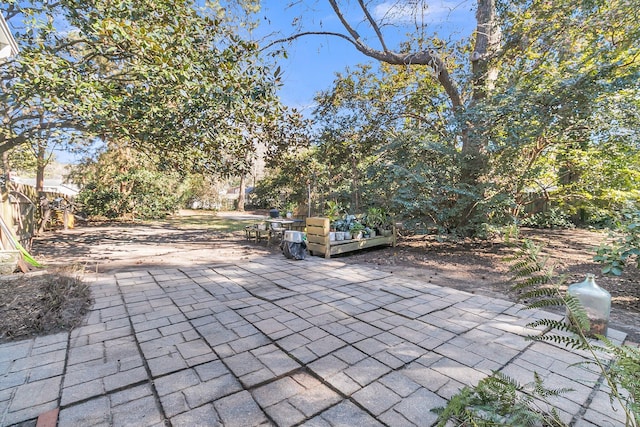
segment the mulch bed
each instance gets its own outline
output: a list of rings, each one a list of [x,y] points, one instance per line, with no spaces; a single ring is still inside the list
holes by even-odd
[[[0,276],[0,343],[40,335],[44,335],[72,329],[80,323],[92,302],[88,286],[80,280],[78,276],[45,271],[45,272]]]

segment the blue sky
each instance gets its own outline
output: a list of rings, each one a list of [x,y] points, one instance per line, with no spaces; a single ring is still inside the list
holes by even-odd
[[[375,61],[360,53],[348,42],[337,37],[312,35],[299,38],[282,46],[287,50],[287,59],[281,58],[277,61],[284,73],[280,96],[285,104],[303,111],[306,115],[310,115],[315,93],[330,88],[336,73],[359,64]],[[329,31],[347,34],[327,0],[263,0],[261,10],[256,16],[261,24],[254,34],[256,40],[275,40],[293,35],[300,31]],[[428,9],[421,11],[427,35],[436,34],[443,39],[468,37],[474,28],[475,20],[475,0],[425,0],[429,5]],[[417,25],[409,19],[416,12],[397,5],[411,3],[407,0],[380,0],[373,2],[371,13],[386,24],[383,29],[388,47],[394,50],[405,38],[407,33],[415,34]],[[339,0],[340,4],[351,4],[342,11],[363,37],[375,47],[379,47],[374,34],[362,21],[364,16],[354,0]],[[65,162],[73,162],[79,160],[73,154],[58,152],[58,160]]]
[[[374,61],[357,51],[350,43],[337,37],[312,35],[299,38],[285,45],[289,59],[281,59],[279,63],[284,71],[283,86],[279,94],[285,104],[308,112],[312,107],[314,94],[330,87],[336,73],[354,65]],[[310,0],[294,2],[290,0],[262,0],[262,9],[259,15],[261,24],[256,33],[256,39],[265,34],[278,33],[282,38],[295,34],[301,27],[301,31],[316,31],[320,30],[347,33],[326,0]],[[469,36],[474,28],[475,20],[475,1],[467,0],[431,0],[427,9],[420,11],[425,20],[427,34],[437,33],[441,38],[451,38],[456,39]],[[407,33],[415,33],[416,29],[415,23],[411,22],[412,10],[397,5],[410,3],[407,1],[392,0],[375,2],[371,12],[376,18],[380,18],[388,25],[383,28],[389,48],[394,49],[405,37]],[[363,38],[369,39],[375,47],[379,46],[373,34],[362,22],[364,16],[355,1],[340,1],[353,4],[345,9],[345,13],[352,25],[356,25]],[[270,40],[277,39],[276,35],[270,35]],[[288,3],[297,3],[292,7],[288,7]]]

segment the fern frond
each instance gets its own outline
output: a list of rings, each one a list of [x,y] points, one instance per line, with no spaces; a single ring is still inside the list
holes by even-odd
[[[490,376],[483,379],[473,388],[465,387],[456,395],[452,397],[446,407],[432,410],[438,414],[438,426],[454,425],[465,426],[500,426],[507,425],[530,426],[543,426],[565,427],[557,413],[545,411],[537,405],[541,402],[548,404],[546,400],[547,395],[553,397],[564,393],[565,389],[550,390],[543,387],[543,381],[539,375],[534,372],[534,382],[523,385],[519,384],[516,380],[501,372],[495,372]]]
[[[543,318],[545,319],[540,319],[533,322],[527,324],[526,327],[536,328],[540,326],[544,326],[548,331],[554,330],[571,333],[575,333],[576,331],[575,327],[567,322]]]
[[[534,372],[534,393],[542,397],[554,397],[559,396],[566,393],[575,391],[575,389],[569,388],[547,389],[544,385],[543,380],[537,372]]]
[[[588,332],[590,329],[590,320],[586,311],[580,300],[572,295],[567,294],[564,299],[568,312],[570,321],[575,324],[583,331]]]
[[[626,391],[626,395],[623,399],[629,411],[635,419],[636,425],[640,425],[640,348],[626,345],[618,346],[606,339],[605,344],[607,348],[615,357],[611,363],[609,373],[612,380],[610,385],[617,391],[618,386]]]
[[[529,260],[522,260],[512,265],[509,269],[513,276],[517,278],[517,277],[521,277],[533,274],[534,273],[539,272],[543,270],[541,266],[536,263]]]
[[[520,295],[520,299],[542,298],[543,297],[558,298],[558,294],[557,289],[550,287],[540,287],[538,288],[531,289],[521,294]]]
[[[558,306],[563,306],[565,301],[561,298],[548,298],[541,300],[537,301],[527,304],[527,309],[535,309],[547,307]]]
[[[524,280],[519,281],[513,280],[514,284],[511,287],[511,291],[515,291],[532,287],[538,285],[545,285],[550,282],[550,278],[546,275],[537,275],[528,277]]]
[[[535,341],[547,342],[551,342],[562,345],[569,348],[581,350],[589,350],[589,342],[572,336],[568,336],[545,334],[540,335],[532,336],[527,337]]]

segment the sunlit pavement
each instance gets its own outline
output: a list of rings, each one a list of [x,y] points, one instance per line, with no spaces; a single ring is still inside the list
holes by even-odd
[[[560,346],[525,340],[527,323],[552,314],[526,310],[511,302],[466,293],[364,267],[314,257],[292,262],[281,255],[271,255],[232,265],[198,266],[117,273],[89,278],[95,303],[83,326],[71,332],[0,345],[0,426],[23,422],[65,426],[255,426],[259,425],[360,426],[431,426],[437,417],[430,409],[441,406],[464,385],[473,385],[496,369],[525,384],[532,381],[534,371],[543,377],[548,388],[568,387],[575,390],[551,400],[566,422],[579,426],[625,425],[623,411],[613,409],[596,368],[579,364],[586,355]],[[619,343],[624,339],[624,334],[610,329],[608,336]]]

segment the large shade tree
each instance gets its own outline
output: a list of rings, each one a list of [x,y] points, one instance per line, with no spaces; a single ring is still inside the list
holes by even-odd
[[[318,106],[314,115],[322,127],[318,151],[320,157],[330,160],[325,162],[328,175],[334,182],[330,185],[335,197],[355,212],[374,205],[383,206],[391,213],[401,215],[405,220],[430,218],[443,229],[453,227],[459,212],[451,208],[451,198],[447,190],[455,191],[452,184],[458,169],[452,159],[455,155],[455,144],[451,143],[452,135],[443,116],[443,106],[438,101],[438,87],[427,76],[429,72],[425,67],[402,67],[383,64],[379,67],[363,66],[338,74],[332,87],[317,96]]]
[[[43,108],[54,126],[80,130],[88,139],[97,138],[103,141],[116,141],[136,150],[163,154],[158,159],[162,166],[225,175],[243,174],[253,159],[257,136],[273,156],[277,156],[282,146],[298,142],[281,140],[283,129],[295,113],[281,105],[275,93],[280,76],[259,55],[256,44],[240,37],[245,13],[256,9],[255,1],[229,1],[223,5],[208,2],[155,0],[80,1],[65,0],[58,2],[10,2],[8,13],[22,19],[23,30],[19,38],[24,48],[5,78],[7,85],[3,95],[16,110],[30,103]],[[42,128],[36,117],[24,127],[3,134],[0,151],[22,143]],[[19,113],[24,120],[28,117],[26,113]]]
[[[494,210],[499,199],[503,207],[514,209],[517,195],[530,185],[540,171],[538,161],[551,155],[566,162],[565,169],[576,173],[564,175],[574,183],[580,183],[586,168],[575,168],[576,149],[597,149],[616,140],[630,148],[637,147],[637,136],[629,120],[638,120],[624,115],[626,107],[637,103],[640,58],[638,42],[640,25],[634,18],[635,2],[628,0],[604,1],[510,1],[482,0],[474,2],[476,25],[471,38],[449,42],[429,33],[429,27],[420,20],[430,11],[430,1],[400,1],[392,3],[360,0],[356,2],[328,0],[345,31],[329,33],[350,42],[363,55],[384,63],[406,67],[422,67],[431,70],[427,78],[438,89],[424,94],[433,102],[423,102],[426,114],[438,110],[443,117],[451,162],[450,187],[442,190],[442,198],[457,209],[457,220],[452,225],[470,232]],[[413,29],[403,43],[393,45],[386,39],[397,15],[412,15]],[[401,138],[413,144],[443,138],[424,128],[413,138]],[[285,40],[293,40],[301,36],[328,32],[307,28]],[[409,150],[407,154],[431,154],[432,150]],[[387,14],[376,13],[386,6]],[[510,203],[504,195],[513,195]]]

